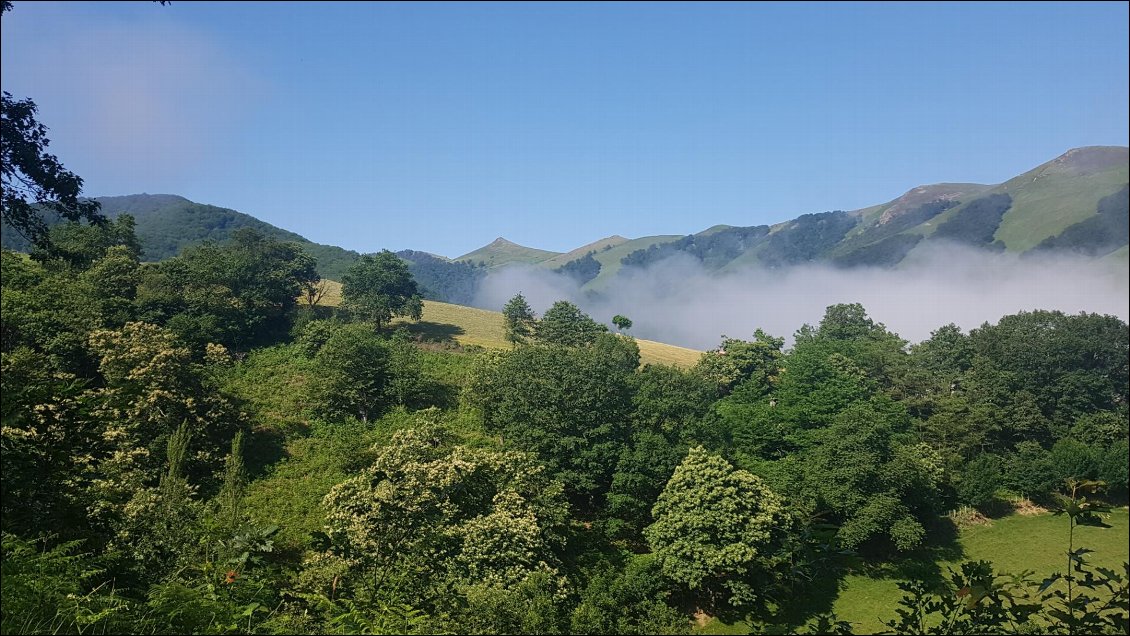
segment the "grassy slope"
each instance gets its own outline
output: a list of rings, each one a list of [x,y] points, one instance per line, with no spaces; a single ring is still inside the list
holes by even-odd
[[[958,536],[960,556],[933,560],[939,571],[944,574],[946,566],[954,566],[964,560],[991,560],[998,572],[1019,573],[1025,570],[1034,571],[1034,579],[1040,579],[1056,571],[1066,570],[1067,518],[1046,513],[1034,516],[1013,515],[995,520],[989,525],[964,529]],[[897,586],[896,574],[870,576],[858,574],[845,577],[832,606],[840,619],[852,622],[855,633],[875,633],[883,629],[882,621],[898,618],[894,611],[902,595]],[[1121,570],[1122,563],[1130,559],[1130,516],[1125,507],[1112,512],[1107,521],[1111,528],[1080,527],[1076,529],[1075,547],[1086,546],[1096,551],[1088,557],[1091,564]],[[712,620],[701,632],[709,634],[749,634],[750,627],[744,623],[726,624]],[[818,599],[814,599],[814,606],[825,605]]]
[[[433,301],[424,301],[424,309],[421,321],[417,323],[398,318],[394,323],[403,324],[412,332],[421,334],[425,339],[436,341],[454,340],[462,345],[474,345],[495,349],[511,348],[505,337],[502,314],[498,312]],[[645,364],[661,364],[688,367],[696,364],[702,352],[695,350],[647,340],[637,339],[641,354],[641,361]],[[326,306],[339,306],[341,284],[327,279],[327,293],[320,303]]]
[[[1125,158],[1127,150],[1123,148],[1082,148],[1068,153],[966,200],[963,204],[947,210],[933,219],[908,231],[929,236],[941,224],[960,212],[971,200],[993,194],[1009,194],[1013,199],[1012,207],[1005,214],[994,237],[1003,241],[1010,252],[1027,251],[1046,238],[1059,234],[1065,228],[1095,214],[1098,200],[1115,192],[1128,181],[1130,170]]]
[[[621,259],[634,251],[641,249],[646,249],[651,246],[674,241],[683,238],[683,235],[661,235],[638,238],[622,243],[606,251],[599,252],[593,256],[602,265],[601,270],[597,277],[587,283],[582,289],[594,291],[604,289],[615,277],[621,267]]]
[[[582,258],[590,251],[595,252],[594,258],[606,249],[611,249],[621,244],[628,242],[628,239],[618,235],[615,235],[598,240],[565,253],[548,259],[539,263],[540,266],[555,269],[577,259]]]
[[[1003,188],[1014,188],[1010,192],[1014,199],[1012,208],[1005,214],[995,236],[1005,244],[1009,251],[1027,251],[1046,238],[1057,235],[1067,227],[1096,214],[1096,207],[1099,200],[1117,191],[1129,181],[1130,169],[1125,163],[1114,168],[1093,174],[1083,175],[1058,175],[1040,178],[1022,185],[1014,182],[1028,176],[1024,175],[1004,184]]]
[[[500,237],[489,244],[453,260],[459,261],[484,262],[489,270],[512,264],[536,264],[559,255],[560,253],[522,246]]]
[[[450,338],[463,345],[474,345],[496,349],[511,348],[505,337],[502,314],[497,312],[425,300],[422,320],[416,325],[408,325],[410,330],[422,333],[428,338],[440,340]],[[686,367],[694,365],[702,354],[698,351],[647,340],[637,339],[641,354],[641,361],[645,364],[662,364]]]

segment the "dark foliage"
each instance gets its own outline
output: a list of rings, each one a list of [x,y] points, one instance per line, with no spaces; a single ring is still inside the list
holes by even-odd
[[[419,287],[421,296],[426,299],[457,304],[470,305],[474,299],[479,284],[486,275],[486,268],[474,263],[465,261],[450,261],[425,252],[410,250],[402,250],[395,254],[409,263],[409,270]]]
[[[100,213],[98,202],[79,197],[83,182],[81,178],[64,168],[57,158],[46,151],[51,141],[46,137],[47,128],[36,119],[37,107],[31,99],[18,100],[5,90],[0,99],[0,165],[2,169],[2,194],[0,204],[0,215],[5,225],[3,235],[17,234],[29,244],[45,248],[49,246],[45,213],[61,219],[102,223],[106,218]],[[8,3],[4,11],[11,9]]]
[[[803,215],[792,221],[785,227],[769,235],[763,247],[758,250],[757,257],[761,264],[771,268],[776,268],[808,262],[816,260],[833,248],[859,222],[856,217],[841,211]]]
[[[625,266],[646,267],[678,253],[684,253],[693,257],[711,269],[718,269],[746,251],[754,247],[769,234],[769,226],[761,226],[728,228],[707,234],[689,235],[676,241],[649,246],[648,248],[634,251],[621,259],[621,263]]]
[[[600,273],[601,265],[593,256],[596,252],[590,251],[583,257],[573,260],[554,270],[569,277],[575,281],[578,285],[582,285],[594,279]]]
[[[1038,253],[1056,251],[1095,256],[1110,252],[1126,244],[1130,235],[1130,185],[1126,185],[1118,192],[1101,199],[1097,206],[1096,215],[1067,227],[1059,235],[1045,239],[1030,253]]]
[[[921,240],[923,236],[916,234],[896,234],[859,248],[845,254],[832,258],[833,264],[842,267],[872,266],[879,267],[892,267],[900,262]]]
[[[931,239],[945,239],[973,246],[988,247],[992,249],[1003,249],[1003,245],[994,242],[994,235],[1001,222],[1003,216],[1012,206],[1012,197],[1007,194],[993,194],[972,201],[945,222],[938,226]]]
[[[890,267],[901,261],[905,256],[921,239],[921,234],[901,234],[906,230],[918,226],[960,203],[953,200],[938,200],[924,204],[893,217],[885,222],[878,222],[845,239],[832,253],[832,261],[835,265],[843,267],[868,266]]]

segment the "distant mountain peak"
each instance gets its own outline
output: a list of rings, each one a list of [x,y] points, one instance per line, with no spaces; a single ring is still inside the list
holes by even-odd
[[[495,267],[512,263],[523,263],[532,264],[555,256],[559,253],[524,246],[513,242],[500,236],[488,244],[452,260],[459,261],[469,260],[475,262],[481,261],[491,267]]]
[[[1035,178],[1054,173],[1066,173],[1078,175],[1088,174],[1108,169],[1117,164],[1126,164],[1130,158],[1130,148],[1118,146],[1086,146],[1069,150],[1051,161],[1039,167]]]

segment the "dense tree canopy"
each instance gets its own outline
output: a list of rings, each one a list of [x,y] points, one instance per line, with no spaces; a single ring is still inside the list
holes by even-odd
[[[572,303],[565,301],[557,301],[547,310],[536,324],[534,331],[536,338],[542,343],[572,346],[579,346],[593,343],[599,335],[607,332],[607,327],[598,323]]]
[[[324,501],[330,550],[323,556],[348,573],[345,580],[323,581],[322,585],[359,585],[366,576],[378,576],[402,586],[423,591],[431,584],[446,582],[504,588],[521,584],[537,573],[555,573],[558,553],[564,545],[563,526],[568,512],[560,483],[551,480],[531,456],[515,451],[502,452],[458,446],[446,447],[446,432],[427,425],[397,432],[369,469],[331,488]]]
[[[737,606],[751,603],[757,599],[757,582],[767,580],[776,543],[788,531],[783,502],[757,477],[745,471],[736,469],[722,458],[708,453],[701,447],[694,447],[677,468],[656,502],[653,512],[655,522],[644,531],[665,575],[692,590],[705,593],[714,606],[724,602]]]
[[[860,567],[888,572],[914,568],[921,557],[954,547],[946,531],[968,505],[996,514],[1020,496],[1052,508],[1066,480],[1103,480],[1110,500],[1125,500],[1128,478],[1127,325],[1116,317],[1027,311],[965,333],[949,324],[911,348],[853,303],[829,307],[820,325],[800,328],[792,346],[757,329],[749,341],[727,338],[691,369],[640,364],[640,348],[632,337],[612,333],[568,302],[555,303],[524,345],[496,350],[416,340],[420,332],[378,330],[351,286],[349,307],[297,306],[296,296],[318,280],[311,260],[295,245],[240,232],[231,243],[193,248],[166,263],[141,264],[129,216],[101,225],[61,223],[52,229],[52,251],[0,254],[0,385],[4,632],[211,633],[677,633],[691,630],[691,611],[781,631],[833,631],[844,627],[810,603]],[[380,254],[358,267],[354,283],[389,279],[411,292],[411,278]],[[1038,608],[1047,625],[1114,625],[1125,612],[1086,618]],[[1004,581],[966,563],[953,589]],[[922,616],[949,606],[906,582]],[[1111,573],[1095,571],[1096,589],[1123,589]],[[1003,608],[986,595],[986,612],[968,625],[997,626],[985,617]],[[515,301],[515,325],[532,325],[532,312]]]
[[[388,250],[384,250],[377,254],[365,254],[348,269],[343,277],[342,294],[344,306],[360,318],[375,323],[378,329],[394,316],[407,316],[417,321],[422,313],[422,303],[417,286],[404,261]]]
[[[318,280],[313,261],[297,244],[280,242],[266,237],[251,229],[244,229],[235,233],[231,243],[224,245],[207,244],[187,249],[179,256],[145,268],[138,289],[139,316],[146,320],[166,325],[188,342],[201,346],[208,342],[215,342],[239,351],[276,340],[289,331],[299,295],[307,283]]]
[[[468,397],[482,412],[487,431],[498,433],[517,447],[535,454],[565,486],[571,497],[589,509],[608,489],[616,460],[623,447],[631,399],[629,379],[638,362],[638,356],[625,362],[608,355],[596,347],[572,348],[552,345],[520,348],[513,351],[484,357],[473,373]]]

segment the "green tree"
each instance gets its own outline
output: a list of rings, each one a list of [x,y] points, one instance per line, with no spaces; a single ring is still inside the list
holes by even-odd
[[[725,602],[734,607],[743,607],[757,600],[759,588],[773,568],[772,556],[779,540],[789,529],[782,501],[759,477],[735,468],[721,457],[707,453],[702,447],[694,447],[677,468],[652,509],[655,522],[645,530],[645,535],[665,576],[705,598],[711,608],[721,608]]]
[[[422,373],[420,350],[410,339],[406,330],[399,327],[385,345],[388,351],[388,381],[386,394],[390,404],[407,407],[418,407],[425,398],[426,388]]]
[[[396,432],[390,443],[380,448],[373,464],[359,475],[334,486],[324,500],[329,549],[323,558],[342,562],[345,574],[338,584],[331,578],[320,583],[327,591],[331,585],[356,589],[374,582],[369,594],[395,594],[398,587],[418,595],[408,598],[425,598],[424,589],[442,584],[453,587],[481,585],[497,588],[514,588],[541,572],[556,576],[557,556],[564,545],[564,530],[568,509],[560,486],[527,454],[510,450],[506,452],[449,444],[449,433],[422,421],[418,427]]]
[[[660,432],[673,440],[694,441],[707,445],[707,440],[718,442],[710,432],[705,430],[702,421],[718,396],[718,387],[701,374],[671,366],[648,364],[633,376],[634,385],[632,422],[634,428]]]
[[[989,363],[1000,378],[1001,389],[987,397],[1002,406],[1010,402],[1012,396],[1026,394],[1031,396],[1038,411],[1055,430],[1064,432],[1082,415],[1100,410],[1112,410],[1130,401],[1130,332],[1125,322],[1114,316],[1083,313],[1069,316],[1057,311],[1033,311],[1003,317],[996,325],[985,324],[969,334],[975,353],[975,366],[984,367]],[[1049,446],[1052,440],[1044,439],[1044,444]]]
[[[390,354],[385,342],[366,325],[350,324],[335,330],[321,347],[314,359],[320,374],[312,388],[315,401],[323,412],[333,415],[349,415],[366,422],[378,416],[389,405],[390,377]]]
[[[616,326],[618,330],[622,332],[631,329],[633,322],[625,316],[617,314],[612,319],[613,324]]]
[[[651,431],[643,430],[634,432],[629,446],[625,447],[619,458],[607,498],[607,511],[610,518],[607,524],[608,534],[614,537],[638,541],[644,528],[652,522],[651,510],[659,494],[686,453],[686,446],[669,442],[663,435]]]
[[[98,201],[80,198],[83,180],[63,167],[57,157],[47,152],[50,142],[47,136],[47,128],[36,119],[37,107],[31,99],[18,100],[4,90],[0,99],[0,165],[2,169],[2,194],[0,198],[0,217],[7,228],[15,231],[32,243],[42,248],[49,247],[48,228],[42,214],[47,213],[72,221],[84,220],[97,224],[105,223]],[[10,10],[11,4],[6,2],[3,7],[3,14]]]
[[[568,632],[568,621],[562,579],[551,572],[537,571],[516,584],[507,586],[482,582],[477,582],[459,586],[460,602],[451,604],[455,607],[449,620],[442,623],[445,629],[439,630],[433,628],[431,632],[475,634],[562,634]]]
[[[690,632],[690,624],[682,612],[668,604],[669,594],[654,554],[632,556],[622,570],[606,569],[594,576],[581,595],[581,603],[573,610],[570,631],[574,634],[682,634]]]
[[[407,316],[414,320],[419,320],[422,314],[422,302],[416,283],[409,271],[407,263],[388,250],[383,250],[379,253],[362,255],[344,274],[342,284],[343,306],[360,319],[373,322],[378,330],[394,316]]]
[[[829,513],[830,520],[839,524],[837,539],[840,545],[853,549],[876,539],[888,539],[898,550],[908,550],[918,546],[926,535],[923,522],[938,513],[939,488],[944,476],[941,459],[928,445],[899,443],[899,433],[907,428],[906,416],[896,407],[879,408],[866,402],[846,409],[836,416],[830,427],[816,431],[810,448],[789,458],[787,464],[803,476],[797,493],[814,497],[818,511]]]
[[[785,339],[772,337],[760,329],[756,329],[752,342],[724,336],[719,347],[703,354],[696,367],[697,372],[716,383],[723,393],[729,393],[739,384],[747,383],[745,392],[757,397],[769,390],[779,371],[779,362]]]
[[[232,437],[240,425],[241,416],[229,398],[218,391],[204,364],[168,330],[150,324],[133,322],[118,330],[98,330],[90,335],[90,347],[99,359],[100,386],[90,390],[98,405],[97,413],[104,441],[101,450],[106,456],[89,468],[101,477],[95,482],[103,498],[113,500],[117,493],[130,493],[139,484],[153,483],[160,472],[159,459],[170,435],[184,425],[191,434],[195,451],[185,464],[184,471],[191,483],[213,487]],[[205,359],[219,359],[227,355],[222,347],[211,345]]]
[[[958,485],[958,495],[962,503],[982,509],[994,501],[997,490],[1001,487],[1003,474],[1001,458],[994,454],[987,453],[979,455],[963,467]]]
[[[593,510],[608,488],[619,456],[625,445],[626,427],[631,411],[631,386],[629,380],[639,359],[627,355],[610,355],[599,347],[534,346],[485,355],[477,360],[464,396],[468,403],[481,411],[485,429],[521,449],[534,453],[564,485],[571,498],[586,509]],[[605,333],[606,338],[618,341],[610,345],[622,346],[624,339]]]
[[[607,332],[607,327],[595,321],[572,303],[565,301],[557,301],[544,314],[541,320],[537,324],[535,331],[536,339],[547,344],[556,344],[570,346],[581,346],[593,343],[600,334]]]
[[[62,264],[79,271],[90,268],[93,263],[104,256],[111,247],[124,247],[134,259],[139,259],[142,252],[140,242],[135,232],[136,223],[131,215],[124,214],[113,220],[96,225],[74,222],[62,223],[52,226],[48,232],[50,249],[34,248],[31,253],[32,259],[57,266]]]
[[[522,294],[518,293],[506,303],[502,311],[505,323],[506,339],[514,345],[525,343],[532,334],[536,321],[535,314]]]
[[[276,341],[288,334],[303,286],[318,279],[313,259],[297,244],[281,242],[264,236],[254,229],[242,228],[233,234],[231,242],[225,245],[206,244],[187,249],[179,256],[145,268],[137,292],[139,315],[147,321],[166,326],[185,340],[201,348],[208,342],[218,343],[237,351]]]

